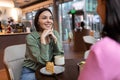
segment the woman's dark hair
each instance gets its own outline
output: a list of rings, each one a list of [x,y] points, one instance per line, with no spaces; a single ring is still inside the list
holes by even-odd
[[[52,15],[52,11],[51,13],[50,9],[46,8],[42,8],[38,10],[35,16],[34,23],[35,27],[38,32],[43,30],[42,29],[42,27],[41,29],[39,23],[38,25],[39,16],[42,12],[47,11],[49,11]]]
[[[120,43],[120,0],[106,0],[106,4],[105,2],[106,6],[106,18],[103,30],[102,34],[103,36],[107,36],[115,40]]]

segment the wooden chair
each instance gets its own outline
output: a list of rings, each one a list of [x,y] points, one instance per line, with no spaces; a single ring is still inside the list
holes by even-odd
[[[22,67],[22,64],[24,60],[26,48],[26,44],[20,44],[18,45],[14,45],[6,47],[4,51],[4,60],[5,68],[6,68],[9,80],[20,80],[21,71]]]

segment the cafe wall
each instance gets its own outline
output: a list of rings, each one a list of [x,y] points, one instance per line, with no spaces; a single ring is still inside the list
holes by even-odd
[[[1,22],[2,20],[6,21],[9,17],[12,17],[16,23],[18,20],[19,19],[22,17],[22,10],[18,8],[14,8],[6,7],[0,7],[0,14],[1,12],[0,17]]]

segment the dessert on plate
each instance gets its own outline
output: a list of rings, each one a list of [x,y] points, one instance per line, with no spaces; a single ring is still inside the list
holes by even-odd
[[[54,73],[54,63],[52,62],[47,62],[46,67],[46,71],[51,72],[49,73]]]

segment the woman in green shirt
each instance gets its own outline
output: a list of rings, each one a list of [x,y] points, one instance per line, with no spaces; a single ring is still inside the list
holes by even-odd
[[[47,8],[43,8],[38,10],[35,16],[34,24],[36,29],[37,30],[33,32],[28,35],[27,34],[26,41],[26,53],[22,71],[21,80],[36,80],[35,75],[35,71],[40,65],[44,65],[45,66],[47,61],[48,62],[53,61],[53,59],[55,55],[59,55],[64,53],[62,46],[62,43],[60,43],[60,39],[59,35],[57,31],[53,30],[53,16],[51,11]]]

